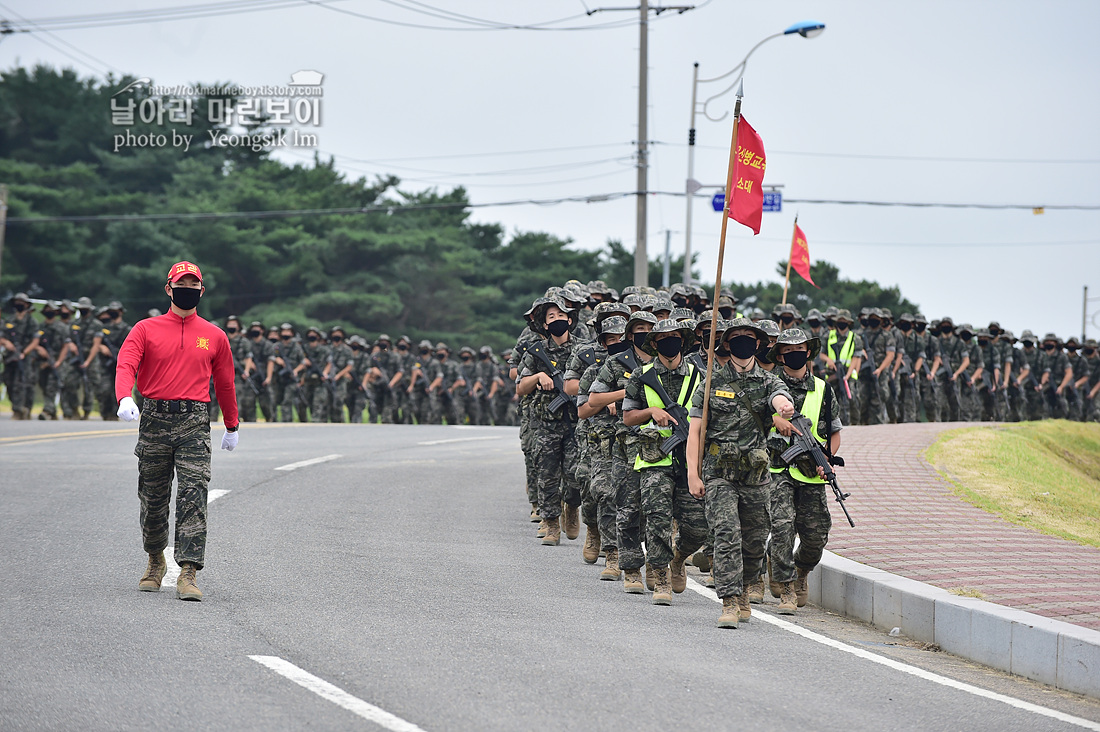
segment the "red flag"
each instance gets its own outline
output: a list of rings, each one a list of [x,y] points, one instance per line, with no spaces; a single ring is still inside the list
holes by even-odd
[[[732,179],[731,201],[729,207],[729,216],[752,229],[754,234],[759,234],[761,226],[763,201],[762,183],[766,165],[765,151],[762,140],[744,117],[740,117],[738,122],[736,159]]]
[[[818,287],[812,280],[810,272],[810,262],[807,239],[803,231],[795,223],[790,258],[791,268],[799,274],[804,279],[816,288]]]

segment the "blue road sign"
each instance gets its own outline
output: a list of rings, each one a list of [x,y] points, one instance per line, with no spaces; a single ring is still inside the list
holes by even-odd
[[[781,212],[782,208],[782,193],[779,191],[767,191],[763,193],[763,212]]]
[[[712,202],[712,207],[714,211],[719,212],[723,211],[725,203],[724,192],[719,192],[713,195]]]

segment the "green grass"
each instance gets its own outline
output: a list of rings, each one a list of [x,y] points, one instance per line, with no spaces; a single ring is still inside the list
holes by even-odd
[[[1083,544],[1100,547],[1100,424],[1051,420],[1012,425],[973,427],[946,432],[926,450],[925,457],[953,486],[957,494],[978,507],[1001,516],[1008,521]]]

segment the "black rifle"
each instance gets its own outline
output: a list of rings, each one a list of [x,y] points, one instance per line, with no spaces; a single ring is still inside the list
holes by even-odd
[[[675,448],[682,444],[686,445],[689,434],[689,416],[686,408],[670,397],[654,370],[652,368],[643,370],[641,377],[642,383],[652,389],[664,405],[664,410],[676,421],[672,426],[672,435],[665,439],[660,448],[661,452],[666,455],[670,455]],[[688,387],[688,394],[692,394],[694,390],[694,384],[698,379],[698,371],[692,369],[690,378],[692,382]]]
[[[822,447],[813,436],[813,427],[807,417],[797,413],[790,421],[797,430],[791,433],[792,445],[781,454],[781,459],[788,465],[801,456],[806,455],[812,458],[816,466],[822,469],[825,480],[831,485],[836,500],[840,505],[851,527],[855,525],[844,503],[845,499],[849,497],[851,493],[843,493],[838,485],[832,464],[843,466],[843,459],[835,456],[827,456]]]
[[[553,380],[553,390],[556,396],[547,406],[548,410],[551,414],[558,415],[562,408],[568,405],[572,407],[574,412],[576,405],[575,398],[565,392],[563,379],[561,371],[554,365],[539,342],[529,345],[526,352],[542,363]]]
[[[942,383],[944,386],[948,395],[954,397],[955,401],[958,400],[956,383],[950,378],[951,374],[946,365],[942,365],[937,373],[937,377],[942,373],[946,375]]]
[[[310,372],[318,377],[329,392],[331,396],[335,396],[335,391],[334,386],[330,379],[324,376],[320,369],[310,359],[310,366],[308,367]]]
[[[70,336],[75,349],[75,356],[68,362],[81,374],[81,378],[86,390],[88,386],[87,374],[83,364],[84,357],[81,351],[80,342],[82,334],[78,328],[75,337],[73,337],[72,326],[70,326]]]
[[[234,365],[235,371],[257,396],[261,395],[261,390],[255,383],[253,379],[256,373],[254,373],[246,377],[244,374],[244,367],[238,364],[234,360]]]

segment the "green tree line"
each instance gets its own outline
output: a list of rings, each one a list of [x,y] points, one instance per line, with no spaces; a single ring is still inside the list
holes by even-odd
[[[0,182],[9,186],[9,218],[185,213],[258,212],[248,217],[125,221],[79,221],[10,223],[6,230],[0,291],[26,290],[35,298],[91,297],[98,305],[116,299],[125,303],[131,321],[167,303],[160,286],[171,263],[187,258],[201,265],[209,290],[199,311],[206,318],[221,318],[231,313],[269,323],[289,321],[300,327],[340,325],[371,337],[382,331],[472,345],[510,346],[523,326],[522,314],[548,286],[600,278],[620,290],[633,280],[633,254],[616,240],[597,251],[576,249],[571,241],[545,232],[505,232],[501,225],[471,223],[466,190],[410,190],[395,176],[351,179],[338,171],[331,159],[291,165],[272,158],[267,150],[203,145],[208,130],[222,129],[197,112],[191,123],[112,125],[112,98],[134,79],[80,78],[72,69],[17,67],[0,74]],[[794,282],[791,299],[803,308],[813,302],[898,306],[905,302],[896,290],[842,280],[834,266],[818,261],[813,269],[822,291]],[[127,130],[135,134],[194,134],[191,148],[114,146],[114,136]],[[769,307],[779,300],[776,283],[731,284],[737,297]],[[261,212],[378,206],[386,210],[332,215],[266,216]],[[650,284],[660,285],[662,262],[650,262]],[[139,102],[148,97],[144,88],[118,94]],[[253,135],[275,130],[263,120],[249,130]],[[196,100],[196,110],[205,110],[208,97]],[[672,272],[682,271],[682,257],[672,263]]]

